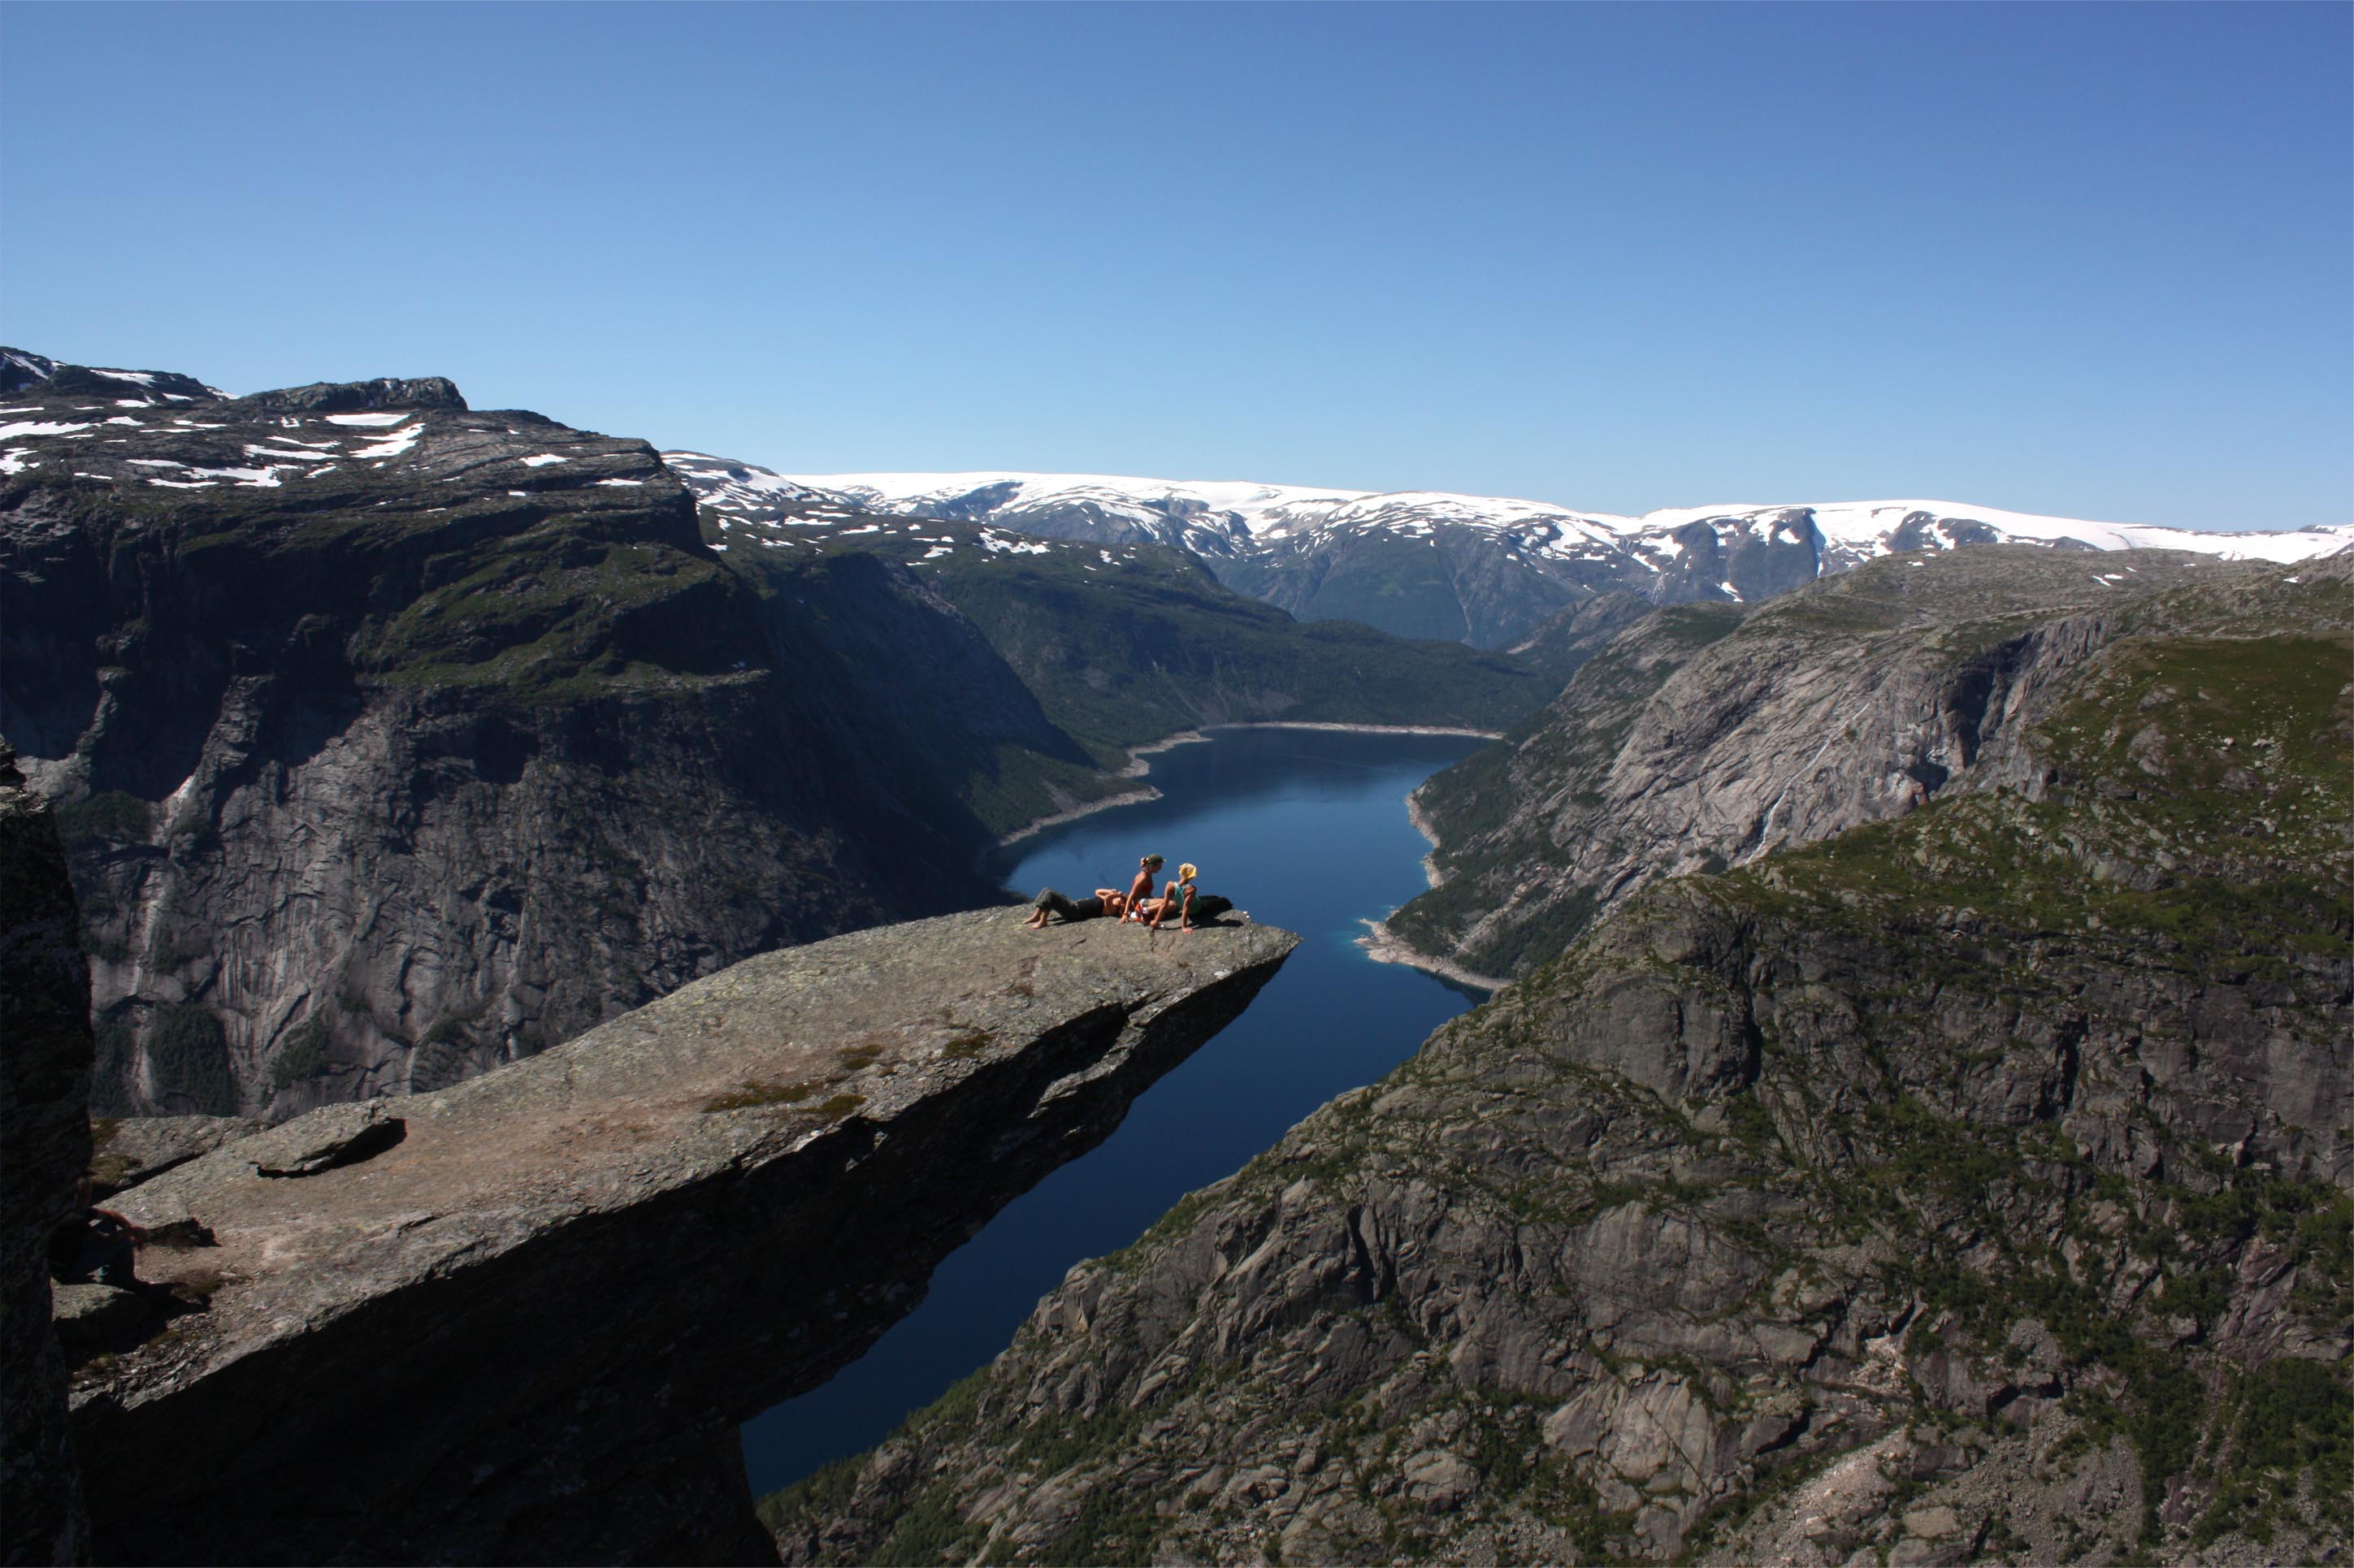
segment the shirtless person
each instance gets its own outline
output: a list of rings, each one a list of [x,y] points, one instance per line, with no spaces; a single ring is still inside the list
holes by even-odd
[[[1098,887],[1088,899],[1072,900],[1054,888],[1044,888],[1037,895],[1034,916],[1024,924],[1032,929],[1043,928],[1050,913],[1059,915],[1066,922],[1108,916],[1122,917],[1127,899],[1118,889]]]

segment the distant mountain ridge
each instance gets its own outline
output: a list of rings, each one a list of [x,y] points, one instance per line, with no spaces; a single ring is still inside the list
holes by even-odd
[[[1993,543],[2029,543],[2084,551],[2158,548],[2284,563],[2354,546],[2354,524],[2239,535],[2035,515],[1929,499],[1667,508],[1634,517],[1577,511],[1541,502],[1428,492],[1370,493],[1292,485],[1010,471],[790,475],[702,453],[664,453],[708,509],[750,515],[784,503],[844,518],[880,513],[991,524],[1032,535],[1111,544],[1150,541],[1188,550],[1230,587],[1310,620],[1353,619],[1399,635],[1506,648],[1529,637],[1561,609],[1602,590],[1632,590],[1657,603],[1756,602],[1889,553]]]

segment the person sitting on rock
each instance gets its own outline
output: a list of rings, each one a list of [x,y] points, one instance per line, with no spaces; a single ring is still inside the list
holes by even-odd
[[[74,1197],[75,1214],[53,1232],[48,1251],[52,1276],[58,1283],[78,1284],[93,1282],[119,1288],[144,1293],[153,1288],[135,1276],[135,1250],[148,1239],[144,1230],[117,1213],[94,1206],[90,1181],[85,1176],[77,1182]]]
[[[1150,853],[1140,857],[1137,875],[1133,878],[1125,898],[1125,910],[1121,916],[1122,920],[1143,917],[1140,906],[1150,901],[1155,877],[1165,862],[1164,857],[1157,853]]]
[[[1172,912],[1178,914],[1181,930],[1192,930],[1197,867],[1189,862],[1179,866],[1177,878],[1168,884],[1161,897],[1150,913],[1149,928],[1156,930]]]
[[[1089,919],[1107,916],[1119,916],[1123,913],[1127,898],[1118,889],[1098,887],[1087,899],[1073,900],[1049,886],[1041,890],[1034,901],[1034,914],[1025,924],[1032,928],[1043,928],[1050,913],[1059,916],[1066,922]]]

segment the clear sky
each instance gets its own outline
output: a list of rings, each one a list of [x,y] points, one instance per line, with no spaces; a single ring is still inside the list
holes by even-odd
[[[237,392],[318,379],[445,373],[474,401],[798,471],[1008,468],[1468,491],[1619,512],[1713,502],[1928,497],[2066,515],[2215,528],[2354,521],[2354,9],[2345,5],[1359,6],[55,5],[0,3],[0,341],[80,363],[188,371]]]

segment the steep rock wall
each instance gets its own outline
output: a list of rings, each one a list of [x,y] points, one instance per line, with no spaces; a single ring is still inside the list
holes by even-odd
[[[2115,638],[2141,625],[2152,604],[2187,584],[2255,581],[2281,571],[2141,550],[2103,557],[2098,574],[2079,556],[2024,546],[1870,562],[1755,610],[1697,605],[1667,609],[1635,626],[1583,666],[1552,707],[1494,747],[1433,778],[1416,800],[1438,841],[1432,862],[1442,884],[1391,917],[1388,933],[1472,971],[1509,978],[1555,954],[1603,912],[1658,877],[1734,863],[1907,811],[1946,790],[2005,778],[2015,738],[2041,714],[2048,692]]]
[[[71,882],[46,800],[26,786],[12,750],[0,742],[0,1413],[5,1413],[5,1468],[0,1468],[0,1560],[11,1563],[63,1563],[85,1561],[89,1540],[66,1414],[65,1370],[52,1330],[48,1247],[50,1234],[69,1213],[75,1183],[90,1158],[87,1097],[92,1050],[88,1020],[89,984]]]

